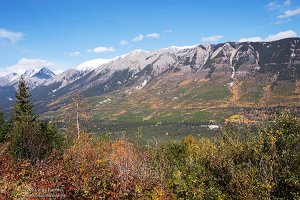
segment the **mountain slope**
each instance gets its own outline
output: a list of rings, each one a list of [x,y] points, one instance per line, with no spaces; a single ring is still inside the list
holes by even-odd
[[[178,113],[178,119],[185,120],[196,120],[199,112],[203,112],[215,119],[224,117],[220,113],[229,111],[234,113],[237,109],[260,105],[265,106],[275,106],[279,105],[290,106],[299,104],[299,93],[300,59],[300,38],[290,38],[272,42],[230,42],[213,45],[199,45],[187,47],[171,47],[154,51],[146,51],[138,50],[111,60],[90,61],[91,65],[82,65],[84,70],[74,69],[69,70],[45,82],[32,90],[33,100],[42,108],[41,112],[64,109],[67,105],[71,94],[78,91],[87,98],[94,107],[95,116],[99,116],[99,119],[120,119],[130,116],[140,120],[167,118],[171,120],[174,113]]]

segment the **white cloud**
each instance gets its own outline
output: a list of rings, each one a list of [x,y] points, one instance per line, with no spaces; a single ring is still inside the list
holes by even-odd
[[[262,40],[262,38],[258,36],[254,37],[246,38],[242,38],[237,42],[261,42]]]
[[[125,40],[121,40],[119,44],[122,46],[128,45],[129,43],[129,42]]]
[[[65,52],[65,54],[72,57],[76,57],[81,55],[82,54],[78,51],[73,51],[75,52]]]
[[[146,37],[151,38],[159,38],[160,36],[160,34],[156,33],[150,33],[152,34],[147,34]]]
[[[27,70],[31,70],[42,67],[54,67],[54,65],[52,62],[40,59],[34,59],[22,58],[15,64],[7,67],[3,69],[1,69],[1,75],[5,75],[10,73],[15,72],[19,74],[21,74],[25,72]]]
[[[15,32],[9,31],[5,29],[1,28],[0,31],[0,38],[6,39],[13,43],[19,41],[17,40],[21,40],[23,37],[23,33],[19,32]]]
[[[139,34],[139,35],[133,38],[132,41],[134,42],[138,42],[143,40],[145,36],[143,34]]]
[[[162,32],[166,33],[172,33],[174,31],[171,29],[169,29]]]
[[[287,23],[291,21],[291,19],[289,18],[285,20],[280,20],[274,23],[277,25],[279,25]]]
[[[296,32],[295,32],[291,30],[287,30],[289,31],[285,31],[277,33],[278,34],[272,35],[272,34],[268,36],[265,40],[266,41],[273,41],[282,39],[286,38],[297,37],[297,36]]]
[[[91,52],[96,53],[101,53],[110,52],[114,52],[115,50],[115,48],[113,47],[105,47],[99,46],[101,47],[96,47],[93,49],[88,49],[87,52],[89,53],[93,53]]]
[[[221,35],[212,35],[214,36],[203,37],[201,38],[202,42],[215,42],[220,40],[225,37]]]
[[[140,34],[133,38],[132,39],[133,42],[139,42],[145,39],[146,38],[160,38],[160,34],[158,33],[151,33],[149,34],[145,34],[147,35]]]
[[[277,16],[278,19],[288,18],[293,16],[298,15],[300,14],[300,8],[293,10],[289,10],[285,11],[282,15]]]
[[[286,0],[280,3],[273,1],[267,4],[266,7],[267,9],[272,11],[277,10],[283,9],[290,6],[291,4],[291,0]]]
[[[286,6],[289,6],[291,4],[291,0],[285,0],[283,4]]]
[[[241,42],[253,42],[270,41],[274,41],[286,38],[297,37],[297,36],[296,32],[292,31],[293,30],[290,30],[286,31],[280,32],[276,34],[270,34],[267,38],[263,39],[260,37],[259,36],[247,38],[243,38],[238,41]]]
[[[281,6],[281,5],[275,2],[271,2],[267,4],[266,7],[267,9],[272,10],[276,10],[280,8]]]

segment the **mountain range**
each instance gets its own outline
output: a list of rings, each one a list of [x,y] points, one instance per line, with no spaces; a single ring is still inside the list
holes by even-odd
[[[149,121],[153,120],[194,121],[201,120],[204,115],[205,120],[214,120],[229,117],[246,108],[260,106],[264,107],[275,106],[300,106],[300,38],[289,38],[271,42],[230,42],[219,44],[200,45],[181,47],[172,46],[168,48],[151,51],[136,50],[124,55],[111,59],[99,59],[88,61],[57,75],[45,68],[25,72],[24,76],[30,88],[33,102],[38,105],[40,113],[47,115],[60,114],[68,105],[71,95],[75,92],[80,92],[87,100],[93,108],[95,120],[118,120]],[[0,78],[0,107],[9,108],[13,102],[16,85],[20,75],[13,73]]]

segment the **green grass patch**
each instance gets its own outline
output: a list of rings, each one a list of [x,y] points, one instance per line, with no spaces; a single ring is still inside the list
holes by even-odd
[[[263,92],[264,84],[259,82],[243,82],[241,86],[241,88],[242,94],[240,99],[241,101],[250,102],[256,102],[260,100],[263,96]]]
[[[201,111],[194,113],[191,118],[188,119],[188,121],[193,122],[197,122],[206,121],[213,120],[215,119],[212,113],[205,111]]]
[[[295,83],[287,82],[279,82],[278,84],[273,87],[272,94],[275,96],[290,96],[294,94],[295,88]]]
[[[214,83],[209,82],[198,86],[197,87],[192,89],[185,97],[187,99],[191,99],[196,100],[194,99],[205,100],[224,100],[228,99],[231,95],[230,89],[225,85],[217,85]]]

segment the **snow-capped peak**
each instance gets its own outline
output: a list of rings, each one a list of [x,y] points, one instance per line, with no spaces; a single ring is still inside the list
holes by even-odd
[[[177,49],[178,50],[189,49],[197,47],[199,45],[193,45],[189,46],[171,46],[166,49]]]
[[[16,86],[16,84],[19,80],[21,76],[23,76],[27,83],[29,88],[31,89],[43,83],[47,80],[56,76],[52,71],[44,67],[43,67],[35,69],[27,70],[23,73],[22,74],[14,73],[9,74],[3,77],[0,77],[0,86],[8,86],[12,85]]]
[[[14,72],[15,73],[11,73],[5,76],[6,79],[10,81],[14,80],[15,79],[19,76],[19,74]]]
[[[55,76],[56,76],[52,71],[47,68],[44,67],[42,68],[36,73],[31,77],[35,77],[41,79],[49,79]]]
[[[99,58],[101,59],[97,59],[89,60],[87,61],[82,63],[73,69],[77,70],[82,71],[92,70],[97,68],[112,61],[114,59],[103,59]]]
[[[27,69],[23,75],[24,78],[31,77],[33,76],[41,70],[41,68],[37,68],[39,69],[28,70]]]
[[[144,52],[147,52],[141,49],[136,49],[132,51],[128,54],[134,55],[137,54]]]
[[[19,76],[19,74],[15,73],[12,73],[8,74],[4,76],[0,76],[0,87],[3,86],[7,85],[8,83],[18,78]]]

